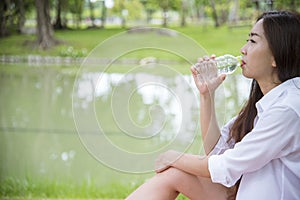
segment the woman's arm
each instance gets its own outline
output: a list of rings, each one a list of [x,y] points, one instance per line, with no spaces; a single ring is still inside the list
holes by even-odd
[[[208,169],[208,157],[206,156],[201,157],[197,155],[185,154],[172,150],[170,150],[160,155],[156,161],[155,165],[155,169],[157,173],[163,172],[165,170],[171,167],[173,167],[181,170],[194,175],[208,178],[210,177],[210,173]]]
[[[214,99],[214,92],[218,87],[225,79],[226,75],[222,75],[218,76],[214,61],[207,58],[201,60],[197,63],[197,67],[193,66],[191,67],[191,71],[196,85],[199,91],[200,95],[200,122],[202,134],[202,138],[204,146],[205,151],[207,155],[209,154],[216,144],[220,136],[220,130],[217,122],[215,110]],[[197,176],[210,177],[210,174],[208,168],[208,158],[209,157],[205,156],[201,158],[199,156],[181,153],[176,151],[170,150],[160,155],[156,161],[155,165],[155,169],[157,173],[159,173],[171,167],[174,167]]]
[[[220,84],[226,79],[226,75],[217,76],[217,70],[214,65],[214,61],[208,59],[204,60],[202,58],[197,65],[197,69],[193,66],[191,70],[195,83],[199,91],[200,95],[200,121],[202,138],[206,155],[208,155],[214,147],[218,140],[220,136],[220,130],[217,122],[215,110],[214,99],[214,95],[215,91]]]
[[[201,95],[200,93],[200,122],[202,139],[206,155],[208,155],[214,147],[216,144],[220,136],[220,130],[217,122],[215,110],[214,99],[214,94],[208,95]]]

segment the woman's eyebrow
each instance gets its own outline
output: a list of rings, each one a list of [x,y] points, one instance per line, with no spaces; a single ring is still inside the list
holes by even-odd
[[[252,32],[250,34],[249,32],[249,37],[251,37],[256,36],[261,37],[258,33]]]

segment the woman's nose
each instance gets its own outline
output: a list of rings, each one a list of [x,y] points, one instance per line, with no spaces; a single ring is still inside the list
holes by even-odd
[[[244,55],[246,55],[246,51],[247,53],[245,46],[247,45],[245,45],[241,48],[240,52]]]

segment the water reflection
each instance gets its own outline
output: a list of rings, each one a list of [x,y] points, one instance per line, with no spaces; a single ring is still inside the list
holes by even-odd
[[[141,66],[127,73],[121,74],[114,73],[84,72],[78,76],[74,87],[73,104],[74,118],[80,138],[87,149],[96,159],[107,166],[117,170],[136,173],[143,172],[147,172],[153,170],[153,163],[158,154],[169,149],[175,149],[183,152],[188,149],[199,131],[199,113],[197,92],[191,76],[181,74],[165,66],[155,66],[162,73],[154,73],[155,68],[150,68],[146,66]],[[228,77],[227,83],[216,91],[217,113],[218,120],[221,126],[234,115],[245,97],[245,83],[240,76]]]
[[[157,154],[166,149],[171,148],[186,150],[186,144],[190,145],[199,133],[198,122],[199,118],[198,107],[199,102],[191,76],[179,74],[168,69],[164,69],[169,73],[153,73],[153,69],[135,69],[126,74],[112,73],[87,72],[75,79],[76,70],[58,67],[28,68],[28,66],[18,66],[10,65],[0,67],[0,124],[0,157],[1,163],[0,178],[14,177],[21,178],[27,176],[52,179],[71,180],[81,181],[93,178],[95,182],[106,183],[109,175],[111,181],[118,180],[123,176],[125,182],[132,179],[132,175],[122,174],[105,167],[95,160],[87,153],[78,137],[73,120],[80,121],[79,128],[82,134],[81,138],[85,144],[92,145],[88,150],[99,153],[97,159],[104,160],[106,165],[116,166],[127,171],[132,168],[137,171],[143,171],[152,170],[153,162]],[[240,76],[229,76],[225,82],[224,86],[217,91],[216,96],[218,119],[221,125],[236,113],[242,104],[248,92],[248,82]],[[201,147],[197,146],[191,151],[198,152]],[[72,98],[75,94],[72,109]],[[76,110],[75,117],[72,110]],[[138,157],[139,162],[135,163]]]
[[[158,154],[169,149],[176,149],[180,151],[184,151],[191,145],[196,134],[198,125],[197,121],[198,119],[197,98],[192,87],[192,80],[190,76],[184,76],[173,70],[165,66],[158,66],[162,74],[152,73],[156,70],[151,68],[143,66],[132,70],[128,73],[123,74],[111,73],[84,73],[80,75],[75,83],[73,101],[74,117],[80,137],[82,141],[91,154],[101,162],[115,169],[130,172],[143,172],[153,170],[153,163]],[[96,135],[86,134],[87,131],[97,133]],[[139,166],[134,164],[141,160],[144,160]],[[163,75],[163,71],[168,71],[167,76]]]

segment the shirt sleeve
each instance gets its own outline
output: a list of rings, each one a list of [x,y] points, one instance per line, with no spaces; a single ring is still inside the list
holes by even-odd
[[[209,154],[210,155],[217,155],[222,154],[227,150],[234,147],[234,141],[232,140],[228,141],[229,137],[229,133],[232,126],[236,118],[237,117],[235,117],[230,120],[229,121],[228,123],[223,126],[221,130],[221,134],[219,139],[215,146]]]
[[[292,147],[287,148],[295,136],[299,137],[300,124],[299,116],[291,109],[287,107],[278,107],[271,108],[268,112],[261,113],[263,114],[259,117],[255,126],[252,131],[245,136],[242,141],[236,144],[233,149],[229,149],[220,155],[213,155],[209,157],[208,164],[212,182],[223,184],[225,186],[229,187],[233,186],[236,182],[243,174],[255,171],[261,168],[273,159],[279,158],[289,153],[290,153]]]

